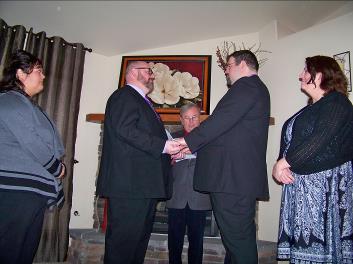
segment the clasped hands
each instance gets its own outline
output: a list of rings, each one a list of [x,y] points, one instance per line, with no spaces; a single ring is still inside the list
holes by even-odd
[[[172,159],[177,160],[175,159],[180,159],[184,158],[186,154],[191,154],[191,152],[186,143],[184,138],[174,138],[176,139],[167,140],[166,145],[166,152],[171,155]]]
[[[286,184],[290,184],[294,182],[294,178],[289,168],[290,168],[290,166],[284,157],[283,159],[278,160],[273,167],[272,174],[273,176],[278,182]]]

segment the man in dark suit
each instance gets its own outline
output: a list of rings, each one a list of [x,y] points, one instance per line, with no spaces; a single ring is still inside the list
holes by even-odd
[[[266,157],[267,141],[270,111],[270,96],[267,88],[257,75],[259,65],[256,57],[250,50],[239,50],[228,56],[226,74],[230,88],[217,105],[212,114],[198,127],[188,134],[185,138],[180,140],[181,144],[186,144],[192,153],[197,151],[197,160],[194,179],[194,186],[195,190],[210,192],[212,207],[221,233],[222,239],[232,263],[243,264],[255,264],[258,260],[256,240],[255,211],[257,198],[268,199],[269,195],[268,188]]]
[[[193,181],[196,158],[196,154],[190,154],[181,159],[173,161],[174,165],[172,167],[173,189],[172,198],[167,201],[166,205],[168,209],[168,238],[169,264],[182,264],[182,254],[185,234],[187,229],[187,235],[189,244],[188,251],[188,263],[193,264],[201,264],[203,257],[203,240],[206,221],[206,212],[211,209],[210,199],[208,194],[198,192],[193,189]],[[183,126],[183,130],[173,133],[172,137],[180,137],[184,136],[200,125],[200,109],[196,104],[190,103],[182,106],[180,110],[180,120]]]
[[[179,151],[179,144],[174,141],[168,141],[164,127],[158,115],[150,104],[146,95],[153,90],[154,74],[146,62],[138,61],[129,63],[126,70],[126,85],[113,93],[108,100],[105,115],[102,156],[97,184],[97,195],[108,197],[108,209],[107,216],[108,222],[105,241],[105,252],[104,263],[125,264],[139,264],[143,263],[153,225],[157,200],[169,197],[169,183],[170,155]]]

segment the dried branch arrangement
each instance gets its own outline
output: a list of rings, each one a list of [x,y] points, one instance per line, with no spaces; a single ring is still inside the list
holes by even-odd
[[[256,56],[258,58],[259,66],[260,68],[267,60],[268,62],[268,58],[259,58],[262,53],[271,53],[270,51],[264,50],[261,49],[261,44],[260,42],[257,48],[256,47],[257,44],[255,44],[250,47],[246,47],[243,41],[241,46],[236,46],[235,42],[229,41],[224,41],[222,47],[217,46],[216,53],[218,66],[225,72],[226,70],[227,63],[227,59],[228,55],[238,50],[242,50],[246,49],[252,51]]]

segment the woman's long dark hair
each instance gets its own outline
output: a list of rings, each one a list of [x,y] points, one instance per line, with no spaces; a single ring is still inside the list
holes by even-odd
[[[306,63],[307,71],[311,74],[311,78],[308,83],[314,83],[315,78],[317,73],[321,73],[322,75],[320,87],[327,94],[333,91],[336,91],[348,96],[348,90],[347,92],[348,84],[347,79],[339,65],[336,60],[330,57],[324,56],[315,56],[306,58]]]
[[[30,74],[33,70],[33,69],[38,67],[41,68],[42,64],[41,60],[36,57],[30,53],[22,50],[18,50],[12,54],[3,71],[3,77],[0,83],[0,92],[5,92],[13,90],[21,93],[28,96],[24,90],[24,86],[22,82],[18,79],[17,74],[17,70],[20,69],[25,73]]]

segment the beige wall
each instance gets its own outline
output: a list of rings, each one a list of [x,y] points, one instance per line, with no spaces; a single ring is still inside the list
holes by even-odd
[[[270,127],[267,158],[271,198],[269,202],[260,202],[259,209],[259,238],[272,241],[276,240],[281,191],[281,187],[274,183],[271,176],[272,167],[278,154],[281,126],[288,117],[305,105],[306,98],[300,91],[298,79],[298,73],[302,70],[305,57],[318,54],[331,55],[349,50],[353,52],[353,13],[346,15],[281,39],[277,39],[277,31],[281,31],[275,21],[266,26],[258,33],[239,36],[232,36],[223,38],[172,46],[126,54],[127,55],[154,55],[179,54],[183,55],[194,54],[212,54],[211,91],[211,112],[226,91],[224,75],[216,63],[215,50],[217,45],[221,45],[224,40],[234,41],[240,44],[244,42],[246,46],[261,42],[262,48],[273,52],[267,56],[270,60],[260,69],[260,75],[269,88],[271,96],[271,114],[275,119],[276,125]],[[113,90],[117,88],[121,61],[121,55],[112,57],[106,57],[95,54],[87,54],[86,58],[84,79],[80,109],[76,150],[76,158],[81,162],[75,166],[74,177],[74,188],[72,212],[77,210],[81,216],[72,216],[69,228],[90,228],[93,224],[92,214],[93,206],[94,180],[97,168],[97,147],[99,140],[100,125],[85,122],[86,114],[94,112],[104,112],[105,102]]]
[[[86,114],[91,113],[103,113],[106,101],[108,97],[113,91],[118,78],[114,66],[110,62],[109,58],[98,54],[90,53],[86,53],[85,66],[78,122],[76,146],[75,158],[80,162],[74,166],[73,187],[73,200],[70,224],[70,228],[92,228],[93,224],[93,200],[95,189],[95,176],[98,164],[98,147],[99,141],[100,125],[94,123],[86,122]],[[74,216],[73,211],[78,211],[80,216]]]

